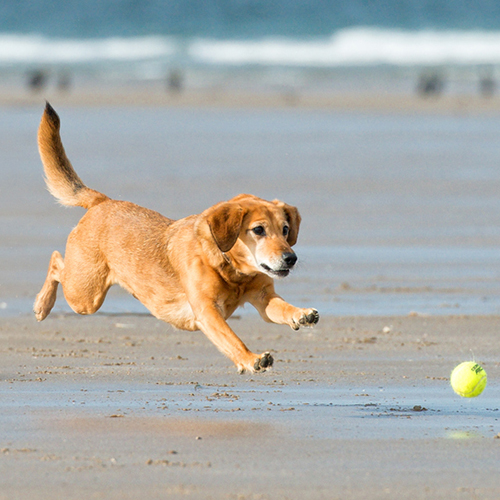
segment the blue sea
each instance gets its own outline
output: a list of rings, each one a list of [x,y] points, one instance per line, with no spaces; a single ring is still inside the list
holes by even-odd
[[[313,75],[312,79],[321,77],[321,72],[380,68],[401,71],[411,68],[475,68],[500,66],[500,3],[493,0],[438,0],[431,2],[427,0],[344,0],[206,0],[197,2],[189,0],[34,0],[28,2],[4,0],[0,5],[0,75],[35,69],[63,69],[96,78],[146,80],[162,78],[172,68],[192,73],[199,85],[209,82],[211,74],[228,74],[247,69],[255,71],[244,75],[244,79],[263,71],[270,81],[287,72],[300,80],[300,75]]]

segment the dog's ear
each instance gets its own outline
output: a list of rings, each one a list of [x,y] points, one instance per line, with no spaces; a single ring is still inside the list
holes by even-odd
[[[213,237],[219,249],[223,252],[227,252],[234,246],[239,236],[244,214],[243,208],[237,203],[228,202],[217,205],[207,216],[207,222]]]
[[[283,209],[284,213],[289,225],[289,232],[287,237],[287,241],[290,246],[294,246],[296,244],[298,237],[299,229],[301,221],[301,217],[296,207],[288,205],[278,200],[274,200],[274,203],[279,207]]]

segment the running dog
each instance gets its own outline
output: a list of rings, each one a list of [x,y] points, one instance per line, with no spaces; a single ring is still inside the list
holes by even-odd
[[[233,361],[239,371],[258,372],[272,367],[273,359],[269,352],[258,354],[251,352],[232,330],[226,321],[238,307],[247,302],[254,306],[266,322],[289,325],[294,331],[303,326],[312,326],[319,321],[318,310],[311,308],[297,308],[287,303],[275,292],[273,279],[286,277],[297,263],[297,257],[292,248],[297,240],[301,218],[296,208],[277,200],[270,202],[248,194],[242,194],[213,206],[201,213],[178,220],[171,220],[156,212],[125,201],[118,201],[87,187],[78,176],[66,155],[60,136],[60,119],[48,102],[38,130],[38,144],[48,190],[62,205],[83,207],[88,210],[68,237],[64,260],[58,251],[53,252],[45,282],[34,303],[34,312],[38,321],[45,319],[55,304],[58,284],[62,285],[65,298],[72,309],[78,314],[93,314],[100,308],[110,287],[117,283],[144,304],[153,315],[177,328],[191,331],[201,330],[223,354]]]

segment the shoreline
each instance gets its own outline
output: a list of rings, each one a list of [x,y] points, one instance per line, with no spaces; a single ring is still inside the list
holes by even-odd
[[[182,92],[169,92],[159,86],[119,85],[105,85],[93,87],[89,85],[83,88],[66,92],[49,89],[45,92],[34,92],[0,87],[0,106],[13,107],[38,106],[46,100],[55,103],[59,106],[80,107],[127,107],[131,106],[148,107],[196,108],[277,109],[325,110],[335,112],[352,112],[443,115],[482,114],[491,115],[500,113],[500,95],[485,97],[469,94],[448,94],[424,97],[409,93],[365,91],[354,92],[324,91],[312,91],[296,89],[268,90],[248,90],[220,89],[186,90]]]

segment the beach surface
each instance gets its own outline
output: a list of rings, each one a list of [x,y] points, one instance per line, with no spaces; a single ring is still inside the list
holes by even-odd
[[[3,100],[0,124],[2,195],[0,199],[0,499],[155,498],[274,499],[319,498],[497,499],[500,495],[499,351],[500,297],[500,181],[498,137],[500,114],[492,107],[430,109],[413,100],[407,108],[390,107],[280,106],[197,102],[189,104],[63,101],[50,100],[62,118],[62,140],[77,172],[87,185],[112,197],[129,200],[178,219],[245,191],[298,206],[303,220],[297,250],[300,262],[296,271],[276,286],[285,299],[296,305],[318,307],[322,316],[316,328],[297,331],[264,323],[250,307],[237,311],[230,324],[252,351],[272,351],[276,366],[260,375],[240,375],[200,332],[179,332],[151,317],[140,303],[119,289],[112,289],[100,313],[88,318],[72,313],[60,292],[54,312],[40,324],[29,311],[45,277],[51,251],[64,251],[65,238],[85,211],[58,207],[45,188],[36,146],[36,132],[44,102]],[[482,364],[490,379],[482,396],[468,400],[455,395],[449,385],[449,373],[459,362],[474,359]]]
[[[39,325],[26,316],[3,321],[0,332],[2,442],[0,452],[1,498],[231,498],[320,498],[496,499],[500,493],[497,470],[500,451],[498,333],[499,317],[369,317],[323,318],[317,329],[294,332],[250,318],[231,320],[231,326],[254,350],[270,349],[276,359],[273,370],[259,375],[240,375],[201,333],[178,332],[150,317],[138,315],[98,315],[86,318],[58,314]],[[449,385],[449,370],[463,359],[472,359],[471,345],[491,380],[483,394],[472,401],[455,395]]]

